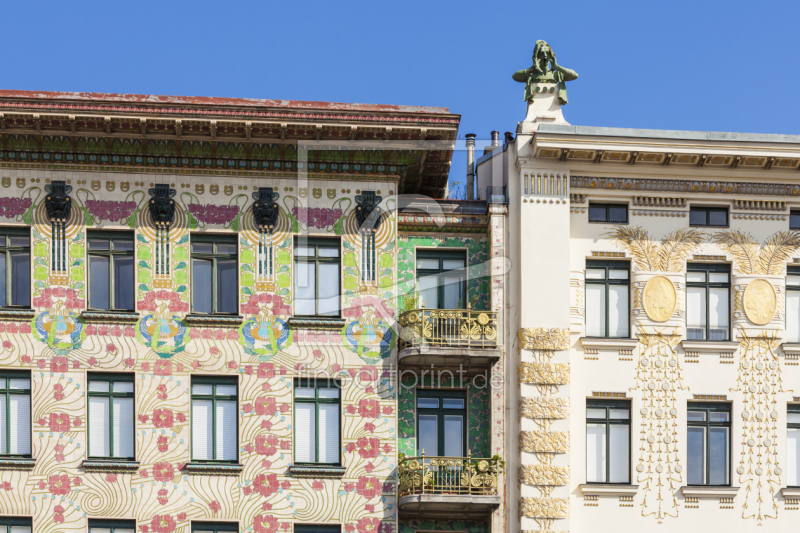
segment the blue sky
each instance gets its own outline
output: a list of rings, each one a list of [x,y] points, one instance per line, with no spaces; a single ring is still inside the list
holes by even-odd
[[[568,84],[569,102],[563,113],[571,124],[602,126],[800,134],[799,1],[613,1],[499,1],[305,2],[172,2],[136,2],[4,2],[0,10],[4,22],[0,42],[5,53],[0,74],[0,88],[241,97],[443,106],[463,116],[459,136],[472,132],[485,139],[491,130],[512,131],[525,114],[522,85],[510,79],[514,70],[530,67],[530,56],[536,39],[549,41],[561,64],[577,71],[581,78]],[[450,180],[462,178],[465,167],[463,152],[456,154]]]

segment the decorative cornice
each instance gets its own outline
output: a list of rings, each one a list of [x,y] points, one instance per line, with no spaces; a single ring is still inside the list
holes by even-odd
[[[243,469],[243,464],[227,463],[208,463],[190,462],[185,465],[184,470],[189,474],[194,474],[201,475],[205,474],[210,475],[237,475],[241,473]]]
[[[234,315],[190,315],[185,316],[184,320],[187,324],[195,326],[209,326],[232,327],[238,327],[243,323],[244,319],[242,316]]]
[[[753,200],[734,199],[733,204],[734,209],[749,210],[783,211],[787,210],[787,202],[781,201]]]
[[[119,313],[103,311],[92,311],[86,310],[81,315],[85,322],[93,322],[106,323],[110,322],[117,323],[134,323],[138,321],[140,317],[137,313]]]
[[[110,460],[84,460],[82,465],[87,472],[100,472],[123,473],[132,473],[138,471],[140,465],[139,461]]]
[[[706,181],[688,180],[678,180],[608,177],[571,176],[571,188],[578,189],[615,190],[690,193],[751,195],[768,196],[800,196],[800,184],[778,184],[747,182]]]
[[[3,308],[0,308],[0,319],[32,319],[36,315],[36,311],[33,309],[4,308]]]
[[[0,470],[31,470],[35,467],[36,459],[32,458],[13,458],[5,457],[0,459]]]
[[[686,207],[687,202],[687,198],[673,197],[641,196],[634,196],[632,200],[632,204],[637,206],[654,207],[659,207],[682,208]]]
[[[346,320],[342,318],[301,317],[291,317],[288,321],[288,325],[293,329],[308,329],[331,330],[340,330],[346,325]]]
[[[340,466],[303,466],[293,465],[289,467],[289,474],[294,477],[309,478],[339,478],[343,476],[347,468]]]

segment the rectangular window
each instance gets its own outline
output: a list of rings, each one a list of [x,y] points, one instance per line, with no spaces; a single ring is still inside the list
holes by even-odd
[[[589,203],[589,223],[601,223],[624,224],[628,223],[628,204],[622,204]]]
[[[724,207],[698,207],[690,206],[690,226],[709,227],[728,227],[728,208]]]
[[[117,520],[95,519],[89,519],[89,533],[136,533],[136,520]],[[1,529],[0,533],[3,533]]]
[[[689,403],[687,413],[687,480],[689,485],[729,485],[731,406],[726,403]]]
[[[295,450],[295,463],[313,463],[340,464],[340,448],[341,444],[340,433],[340,385],[338,381],[297,378],[295,382],[294,402]]]
[[[320,525],[304,524],[300,524],[294,523],[294,533],[341,533],[341,526],[337,525]]]
[[[21,372],[7,371],[0,374],[0,454],[6,456],[14,456],[31,457],[31,381],[29,372]]]
[[[28,229],[7,229],[0,229],[0,306],[7,307],[22,307],[29,308],[31,303],[30,272],[30,234]]]
[[[630,483],[630,403],[626,401],[606,401],[588,400],[586,410],[587,425],[586,436],[586,457],[587,483]]]
[[[420,305],[424,304],[425,308],[434,309],[466,309],[466,251],[416,250],[416,265],[417,281],[420,294]]]
[[[790,229],[795,230],[800,230],[800,210],[790,210]]]
[[[193,234],[191,238],[192,282],[192,314],[238,314],[238,251],[236,235],[227,235]]]
[[[191,529],[192,533],[219,533],[238,532],[239,528],[237,523],[226,522],[192,522],[192,527]]]
[[[792,487],[800,487],[800,404],[789,404],[787,407],[787,467],[787,486]]]
[[[729,332],[730,310],[729,306],[730,288],[730,265],[700,264],[688,263],[687,268],[687,287],[686,302],[687,338],[691,340],[729,340]]]
[[[133,459],[135,455],[134,446],[134,377],[132,373],[99,374],[91,373],[88,377],[88,453],[90,459]]]
[[[295,300],[294,315],[340,317],[340,239],[327,239],[295,238]]]
[[[787,267],[786,292],[786,342],[795,343],[800,342],[800,267]]]
[[[238,444],[238,383],[235,377],[199,377],[192,377],[191,391],[192,460],[207,462],[236,462],[238,458],[237,450]]]
[[[417,453],[421,454],[424,449],[426,456],[464,457],[466,453],[466,391],[460,390],[440,390],[417,389]]]
[[[134,311],[134,236],[132,232],[91,232],[87,232],[89,272],[89,308],[97,310]]]
[[[624,338],[629,337],[629,290],[630,286],[629,275],[630,264],[626,262],[602,261],[587,261],[585,274],[586,306],[586,337],[597,337]]]
[[[32,529],[32,518],[0,517],[0,533],[31,533]],[[133,531],[129,532],[133,533]]]

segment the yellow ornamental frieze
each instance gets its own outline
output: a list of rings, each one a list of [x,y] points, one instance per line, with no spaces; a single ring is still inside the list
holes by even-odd
[[[535,419],[565,419],[569,417],[569,398],[544,398],[540,397],[534,398],[526,397],[519,400],[519,409],[520,417]]]
[[[569,432],[555,432],[535,430],[533,431],[522,431],[520,434],[520,450],[524,452],[533,453],[565,453],[569,452],[570,443],[569,436]]]
[[[529,485],[549,485],[553,486],[560,485],[567,485],[569,482],[569,466],[535,465],[521,465],[519,472],[519,483]]]
[[[569,383],[570,375],[569,364],[563,363],[535,362],[521,362],[519,369],[519,377],[520,383],[533,384],[538,384],[561,385]]]
[[[565,498],[546,498],[524,497],[520,499],[520,516],[530,518],[567,518],[569,515],[569,500]]]
[[[520,349],[537,350],[568,350],[570,347],[570,330],[567,328],[522,328],[519,332],[519,337]]]

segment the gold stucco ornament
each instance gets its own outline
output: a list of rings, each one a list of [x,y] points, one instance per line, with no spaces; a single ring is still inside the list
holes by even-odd
[[[657,276],[650,279],[646,284],[643,295],[643,303],[646,313],[650,319],[656,322],[664,322],[672,316],[675,310],[677,294],[673,284],[666,276]]]
[[[744,309],[747,317],[753,324],[761,326],[768,324],[772,319],[775,313],[777,305],[777,300],[774,288],[771,283],[763,279],[756,279],[748,284],[744,294]]]

